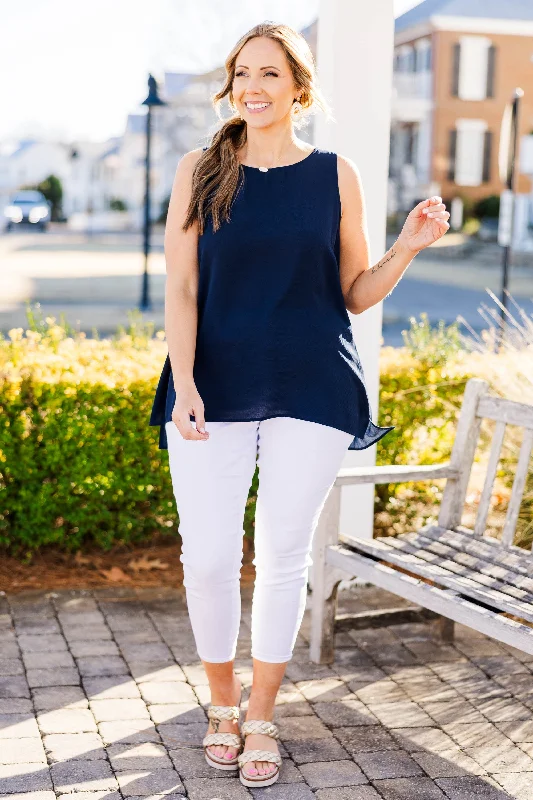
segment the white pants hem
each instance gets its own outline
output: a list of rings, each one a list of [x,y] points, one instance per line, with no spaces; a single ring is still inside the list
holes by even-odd
[[[252,652],[252,658],[263,662],[270,663],[284,663],[289,662],[292,658],[292,653],[286,657],[282,657],[266,655],[257,654]]]

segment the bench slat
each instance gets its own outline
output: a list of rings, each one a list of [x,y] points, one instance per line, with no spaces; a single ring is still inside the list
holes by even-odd
[[[405,599],[429,609],[525,652],[533,654],[533,629],[516,621],[497,614],[464,599],[451,590],[437,588],[397,571],[390,567],[376,562],[360,553],[356,553],[341,545],[327,547],[327,563],[358,576]]]
[[[447,569],[455,574],[469,578],[479,583],[480,587],[498,590],[513,599],[533,605],[533,593],[517,584],[521,581],[527,581],[531,584],[529,588],[533,588],[533,581],[524,578],[509,570],[502,570],[499,575],[494,575],[494,566],[474,556],[460,552],[437,540],[433,540],[418,534],[407,534],[395,538],[387,537],[391,546],[404,550]],[[381,541],[384,537],[379,537],[376,541]]]
[[[370,483],[377,484],[432,480],[458,477],[459,471],[450,467],[449,463],[438,465],[422,465],[418,466],[400,465],[348,467],[339,469],[335,482],[335,486]]]
[[[471,578],[458,576],[438,564],[429,564],[418,556],[405,553],[394,547],[395,537],[387,537],[392,540],[388,542],[377,540],[365,540],[354,537],[345,538],[341,535],[338,540],[350,549],[368,555],[372,555],[389,563],[403,568],[419,576],[433,581],[445,587],[502,611],[512,614],[533,623],[533,607],[529,604],[507,597],[503,593],[493,589],[483,588]]]
[[[508,506],[504,527],[502,533],[502,544],[507,545],[512,544],[516,528],[519,512],[527,477],[530,457],[533,444],[533,429],[525,429],[521,446],[510,499]]]
[[[476,412],[476,416],[495,420],[525,428],[533,429],[533,406],[528,404],[518,402],[509,400],[492,395],[487,394],[480,397]]]
[[[503,565],[525,576],[533,577],[533,559],[524,549],[513,546],[504,548],[499,540],[488,536],[477,536],[470,530],[462,527],[452,531],[435,526],[424,529],[423,534],[429,537],[440,539],[459,549],[484,558],[498,566]]]
[[[477,514],[474,527],[474,533],[481,536],[485,531],[494,482],[496,477],[497,469],[500,458],[501,450],[506,429],[506,423],[502,421],[498,421],[495,427],[485,480],[479,503]]]

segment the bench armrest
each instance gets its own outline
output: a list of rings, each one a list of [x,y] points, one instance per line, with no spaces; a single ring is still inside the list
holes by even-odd
[[[450,467],[449,462],[441,465],[423,465],[417,466],[403,465],[369,466],[341,468],[338,473],[334,485],[337,486],[369,483],[374,484],[399,483],[413,481],[433,480],[447,478],[455,478],[459,477],[459,471]]]

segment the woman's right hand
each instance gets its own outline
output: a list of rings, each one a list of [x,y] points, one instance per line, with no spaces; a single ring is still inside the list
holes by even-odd
[[[176,400],[172,414],[172,419],[184,439],[191,440],[208,440],[209,434],[205,429],[204,406],[203,402],[194,383],[194,382],[175,387],[176,393]],[[190,414],[194,414],[196,429],[190,419]]]

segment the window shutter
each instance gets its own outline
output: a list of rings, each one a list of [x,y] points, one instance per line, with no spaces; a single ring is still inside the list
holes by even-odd
[[[485,182],[489,182],[491,178],[491,164],[492,142],[492,131],[485,131],[484,136],[483,164],[482,181]]]
[[[448,180],[455,181],[455,167],[456,153],[457,131],[456,129],[450,130],[449,145],[449,157]]]
[[[487,64],[487,81],[486,94],[487,98],[494,98],[494,86],[495,68],[496,48],[494,45],[490,45],[487,56],[488,57]]]
[[[460,43],[454,43],[453,48],[452,71],[452,81],[451,94],[456,97],[458,96],[459,92],[459,84],[460,62],[461,47]]]

